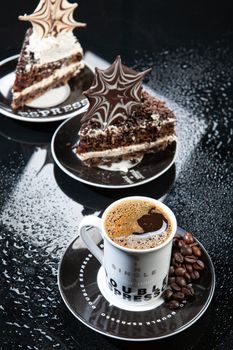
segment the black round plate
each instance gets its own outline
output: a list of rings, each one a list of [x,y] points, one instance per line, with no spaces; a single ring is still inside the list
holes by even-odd
[[[214,267],[208,254],[202,245],[196,240],[200,245],[202,249],[202,259],[206,267],[202,272],[201,278],[195,284],[195,299],[184,304],[183,307],[175,311],[170,311],[165,303],[150,311],[139,312],[127,311],[110,304],[103,296],[100,291],[97,284],[97,274],[100,267],[99,263],[86,248],[78,236],[69,246],[62,257],[59,267],[58,274],[58,284],[61,295],[66,305],[73,315],[87,326],[96,331],[110,337],[125,340],[137,341],[156,340],[168,337],[176,334],[184,330],[197,321],[206,310],[213,296],[215,285],[215,278]],[[102,247],[102,239],[94,228],[90,228],[93,232],[96,238],[96,243]],[[177,234],[183,235],[185,230],[178,228]]]
[[[165,151],[157,152],[159,153],[144,156],[143,160],[133,168],[129,169],[127,173],[120,171],[115,171],[105,170],[98,168],[91,168],[84,166],[82,162],[75,154],[72,149],[72,146],[78,142],[78,134],[80,127],[80,121],[81,115],[69,119],[59,126],[54,135],[51,144],[53,157],[60,169],[73,178],[84,183],[98,187],[109,188],[123,188],[137,186],[148,182],[160,176],[171,167],[174,162],[177,149],[177,143],[174,141]]]
[[[24,107],[16,111],[12,111],[11,104],[12,96],[11,92],[12,84],[12,80],[17,63],[19,55],[14,55],[0,62],[0,113],[17,120],[32,122],[51,122],[64,120],[74,115],[82,113],[87,109],[89,104],[88,100],[84,97],[83,92],[89,88],[93,80],[94,75],[93,70],[90,66],[85,63],[85,67],[77,76],[70,80],[69,84],[71,92],[68,98],[62,103],[54,107],[48,108],[36,108]]]

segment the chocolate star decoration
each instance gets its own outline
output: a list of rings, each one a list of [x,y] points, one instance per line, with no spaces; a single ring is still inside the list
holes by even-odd
[[[141,103],[142,81],[146,73],[147,73],[152,69],[149,69],[143,72],[137,72],[123,65],[122,65],[120,56],[119,55],[111,66],[105,70],[96,69],[96,74],[92,86],[83,94],[88,98],[90,105],[88,110],[84,115],[80,122],[86,122],[90,120],[97,121],[101,129],[104,129],[115,122],[120,119],[126,120]]]
[[[79,5],[75,4],[71,4],[66,0],[40,0],[38,5],[34,12],[30,15],[19,16],[19,19],[25,21],[30,21],[32,24],[34,29],[40,38],[46,37],[50,35],[56,35],[61,32],[68,31],[72,31],[76,27],[83,27],[87,25],[84,23],[77,22],[73,19],[73,15],[74,9]]]

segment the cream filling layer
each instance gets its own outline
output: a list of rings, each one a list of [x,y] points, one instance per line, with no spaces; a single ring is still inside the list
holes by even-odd
[[[26,95],[35,90],[42,88],[42,89],[46,87],[51,84],[53,80],[62,78],[64,76],[70,72],[76,72],[76,75],[84,66],[84,62],[82,61],[78,61],[80,62],[74,63],[61,69],[57,69],[52,75],[47,78],[45,78],[38,82],[26,88],[20,92],[13,92],[13,95],[14,99],[18,98],[18,97]]]
[[[175,135],[169,135],[171,136],[166,136],[157,140],[153,142],[147,142],[139,144],[127,146],[119,147],[111,149],[100,151],[95,151],[78,154],[76,155],[83,161],[84,161],[91,158],[101,158],[116,157],[120,155],[130,154],[133,153],[141,151],[146,151],[154,147],[162,145],[165,142],[169,143],[177,139]]]

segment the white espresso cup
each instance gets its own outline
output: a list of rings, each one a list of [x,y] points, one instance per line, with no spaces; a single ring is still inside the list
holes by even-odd
[[[135,311],[143,311],[152,309],[159,305],[162,301],[161,295],[167,284],[170,262],[172,246],[172,241],[177,229],[177,224],[175,216],[171,210],[166,205],[159,201],[151,198],[139,196],[133,196],[121,199],[111,204],[104,212],[101,219],[92,215],[84,217],[79,226],[79,233],[82,240],[93,255],[100,261],[101,267],[98,274],[97,281],[100,291],[109,302],[123,309]],[[107,214],[112,207],[127,200],[132,200],[145,201],[151,203],[168,215],[171,225],[171,229],[170,234],[166,241],[156,247],[147,249],[132,249],[115,243],[107,234],[104,224]],[[104,250],[100,249],[91,237],[90,230],[86,230],[86,226],[92,226],[98,229],[103,239],[104,245]]]

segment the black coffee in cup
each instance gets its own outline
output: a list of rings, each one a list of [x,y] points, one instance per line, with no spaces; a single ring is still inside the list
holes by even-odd
[[[104,222],[104,227],[109,238],[116,243],[127,248],[136,249],[150,249],[159,246],[168,240],[173,230],[172,227],[172,221],[170,218],[168,213],[161,207],[156,205],[152,202],[138,199],[130,199],[118,203],[110,209],[106,214]]]

